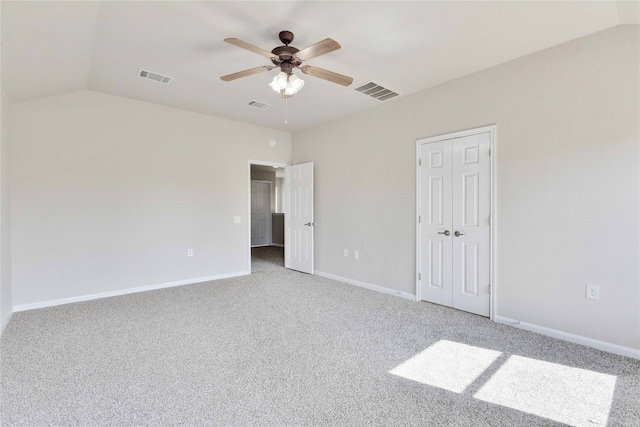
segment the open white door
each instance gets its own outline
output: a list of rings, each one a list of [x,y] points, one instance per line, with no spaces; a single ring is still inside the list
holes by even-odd
[[[314,217],[313,202],[314,198],[313,187],[313,163],[302,164],[285,167],[285,267],[291,269],[310,274],[314,274]]]

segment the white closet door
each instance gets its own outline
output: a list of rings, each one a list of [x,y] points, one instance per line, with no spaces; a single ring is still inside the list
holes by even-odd
[[[252,180],[251,183],[251,246],[265,246],[270,244],[271,222],[271,209],[270,205],[271,197],[271,182]]]
[[[485,316],[490,315],[490,297],[489,288],[490,272],[490,159],[489,155],[490,143],[490,133],[483,133],[452,140],[453,156],[453,226],[452,235],[453,257],[453,307],[462,310]]]
[[[451,237],[452,223],[452,153],[450,141],[445,141],[423,145],[421,159],[421,198],[422,202],[421,223],[421,259],[422,271],[421,288],[422,298],[428,301],[452,307],[452,241]]]
[[[489,291],[490,269],[490,179],[490,132],[473,135],[421,145],[420,188],[420,283],[421,299],[485,316],[490,315],[490,295]]]

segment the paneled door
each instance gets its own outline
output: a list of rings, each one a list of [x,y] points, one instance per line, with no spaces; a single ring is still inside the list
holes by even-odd
[[[285,167],[285,267],[291,269],[310,274],[314,273],[314,203],[313,162]]]
[[[268,246],[271,242],[271,182],[267,181],[251,180],[251,246]]]
[[[418,268],[421,299],[485,316],[490,316],[490,259],[491,168],[490,155],[491,133],[485,132],[420,144],[419,187],[419,251]]]

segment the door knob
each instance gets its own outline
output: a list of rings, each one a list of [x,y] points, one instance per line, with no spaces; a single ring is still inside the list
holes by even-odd
[[[448,230],[444,230],[446,231],[439,231],[438,234],[445,234],[443,235],[448,236],[450,235],[450,231]]]
[[[308,226],[314,226],[317,224],[313,222],[308,222],[310,223],[306,223],[303,225]]]
[[[458,237],[465,235],[466,234],[458,231],[455,231],[454,234],[457,238]]]

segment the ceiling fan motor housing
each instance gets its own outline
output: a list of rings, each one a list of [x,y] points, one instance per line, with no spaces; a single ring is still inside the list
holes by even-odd
[[[293,70],[294,66],[292,63],[288,62],[283,62],[279,65],[281,70],[281,71],[288,75],[291,75]]]
[[[293,56],[300,50],[296,48],[291,46],[280,46],[273,49],[272,53],[278,57],[272,59],[273,64],[280,67],[282,72],[284,72],[289,75],[290,75],[293,69],[298,66],[303,62],[299,60]]]

